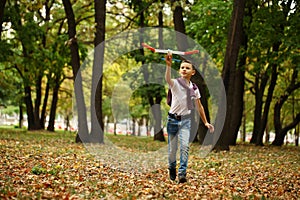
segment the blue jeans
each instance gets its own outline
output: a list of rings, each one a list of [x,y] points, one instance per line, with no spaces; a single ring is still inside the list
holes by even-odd
[[[189,141],[191,125],[191,120],[190,118],[184,119],[180,121],[176,119],[171,118],[168,116],[167,128],[168,136],[168,149],[169,165],[169,169],[176,169],[176,155],[178,147],[178,140],[179,138],[180,148],[180,166],[178,170],[178,176],[186,176],[186,172],[188,163],[189,147]]]

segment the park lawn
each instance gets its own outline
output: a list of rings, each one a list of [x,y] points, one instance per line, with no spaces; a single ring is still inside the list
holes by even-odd
[[[101,149],[101,154],[109,154],[111,148],[102,148],[109,145],[85,145],[74,143],[75,134],[67,132],[54,133],[44,132],[28,132],[24,130],[0,129],[0,198],[9,199],[15,198],[20,199],[40,199],[44,198],[55,199],[300,199],[300,148],[287,146],[281,147],[258,147],[250,145],[241,145],[233,146],[229,152],[210,153],[204,157],[200,156],[198,144],[192,144],[189,162],[188,175],[188,183],[180,184],[168,180],[167,161],[157,166],[151,166],[144,170],[125,169],[112,164],[118,162],[118,154],[114,160],[96,156],[89,150],[91,146],[96,150]],[[126,136],[105,135],[118,149],[124,153],[119,155],[150,155],[154,151],[166,150],[167,142],[153,142],[153,138]],[[137,158],[134,162],[139,162]]]

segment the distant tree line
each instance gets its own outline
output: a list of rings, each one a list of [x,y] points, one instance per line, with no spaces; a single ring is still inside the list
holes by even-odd
[[[272,0],[268,1],[254,0],[247,1],[243,0],[225,1],[218,0],[190,1],[166,0],[133,0],[129,1],[109,0],[79,1],[61,0],[36,0],[28,2],[17,0],[1,0],[0,5],[0,83],[0,105],[13,105],[19,108],[20,123],[24,112],[27,116],[29,130],[37,130],[46,129],[54,132],[55,118],[59,112],[67,119],[72,118],[72,92],[74,88],[78,117],[78,133],[76,141],[103,143],[104,118],[112,118],[109,106],[112,89],[106,84],[108,76],[103,75],[97,83],[97,78],[103,71],[104,46],[100,48],[95,48],[108,38],[123,31],[146,27],[157,27],[173,29],[194,39],[205,48],[221,72],[226,92],[226,104],[219,106],[226,106],[227,110],[224,126],[220,138],[214,138],[217,142],[215,150],[228,150],[229,146],[237,144],[239,131],[245,136],[246,132],[252,132],[251,144],[264,145],[263,137],[273,130],[276,135],[272,145],[282,146],[287,133],[293,131],[298,146],[300,113],[299,96],[299,64],[300,59],[299,48],[299,23],[300,19],[298,2],[294,0]],[[154,139],[164,141],[162,120],[163,118],[162,105],[166,96],[164,87],[148,83],[149,68],[143,70],[144,87],[139,89],[133,96],[135,104],[142,105],[138,108],[132,109],[132,118],[136,121],[147,118],[149,107],[153,116]],[[74,78],[80,78],[80,67],[91,48],[94,48],[93,78],[91,99],[84,99],[84,86]],[[193,80],[203,92],[202,101],[207,113],[209,113],[210,96],[206,91],[206,82],[198,73]],[[142,47],[133,55],[128,55],[127,59],[134,63],[146,63],[145,52]],[[198,129],[196,140],[202,143],[207,131],[200,122]],[[87,122],[88,114],[85,101],[90,101],[92,109],[89,114],[91,119],[91,129],[89,133]],[[175,44],[179,50],[188,49],[187,42],[182,41]],[[164,48],[162,32],[159,36],[158,47]],[[117,77],[126,71],[120,68]],[[45,128],[47,115],[49,119]],[[138,43],[143,42],[141,37]]]

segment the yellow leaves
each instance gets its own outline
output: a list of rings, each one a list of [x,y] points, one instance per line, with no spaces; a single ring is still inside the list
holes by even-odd
[[[264,198],[275,199],[296,199],[300,197],[300,185],[299,162],[300,158],[299,149],[278,149],[243,146],[232,147],[230,152],[212,153],[203,159],[199,154],[197,145],[192,145],[187,174],[188,182],[182,185],[169,180],[167,166],[167,162],[163,165],[149,169],[145,172],[134,169],[127,170],[113,165],[111,160],[107,159],[99,160],[93,156],[81,145],[72,143],[68,140],[54,138],[49,140],[26,138],[21,139],[15,138],[1,139],[2,136],[0,132],[0,198],[8,199],[33,198],[66,199],[221,199],[260,199]],[[102,154],[109,153],[103,148]],[[124,145],[127,143],[126,138],[123,139]],[[144,145],[152,146],[148,142]],[[134,148],[130,154],[134,155]],[[143,162],[147,157],[142,157]],[[119,163],[126,166],[126,163]]]

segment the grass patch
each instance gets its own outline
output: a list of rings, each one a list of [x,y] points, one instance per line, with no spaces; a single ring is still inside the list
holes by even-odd
[[[135,151],[146,152],[159,150],[161,148],[166,146],[167,144],[167,142],[158,141],[154,141],[154,138],[152,137],[146,137],[130,136],[120,135],[106,134],[107,139],[108,139],[112,142],[117,146],[126,150],[133,151]]]
[[[75,141],[75,139],[76,133],[69,132],[65,132],[59,131],[59,132],[39,131],[28,131],[24,129],[14,129],[10,128],[8,129],[4,128],[0,128],[0,138],[3,139],[11,140],[36,141],[45,141],[50,140],[48,141],[55,140],[62,140],[66,142],[70,142]]]

